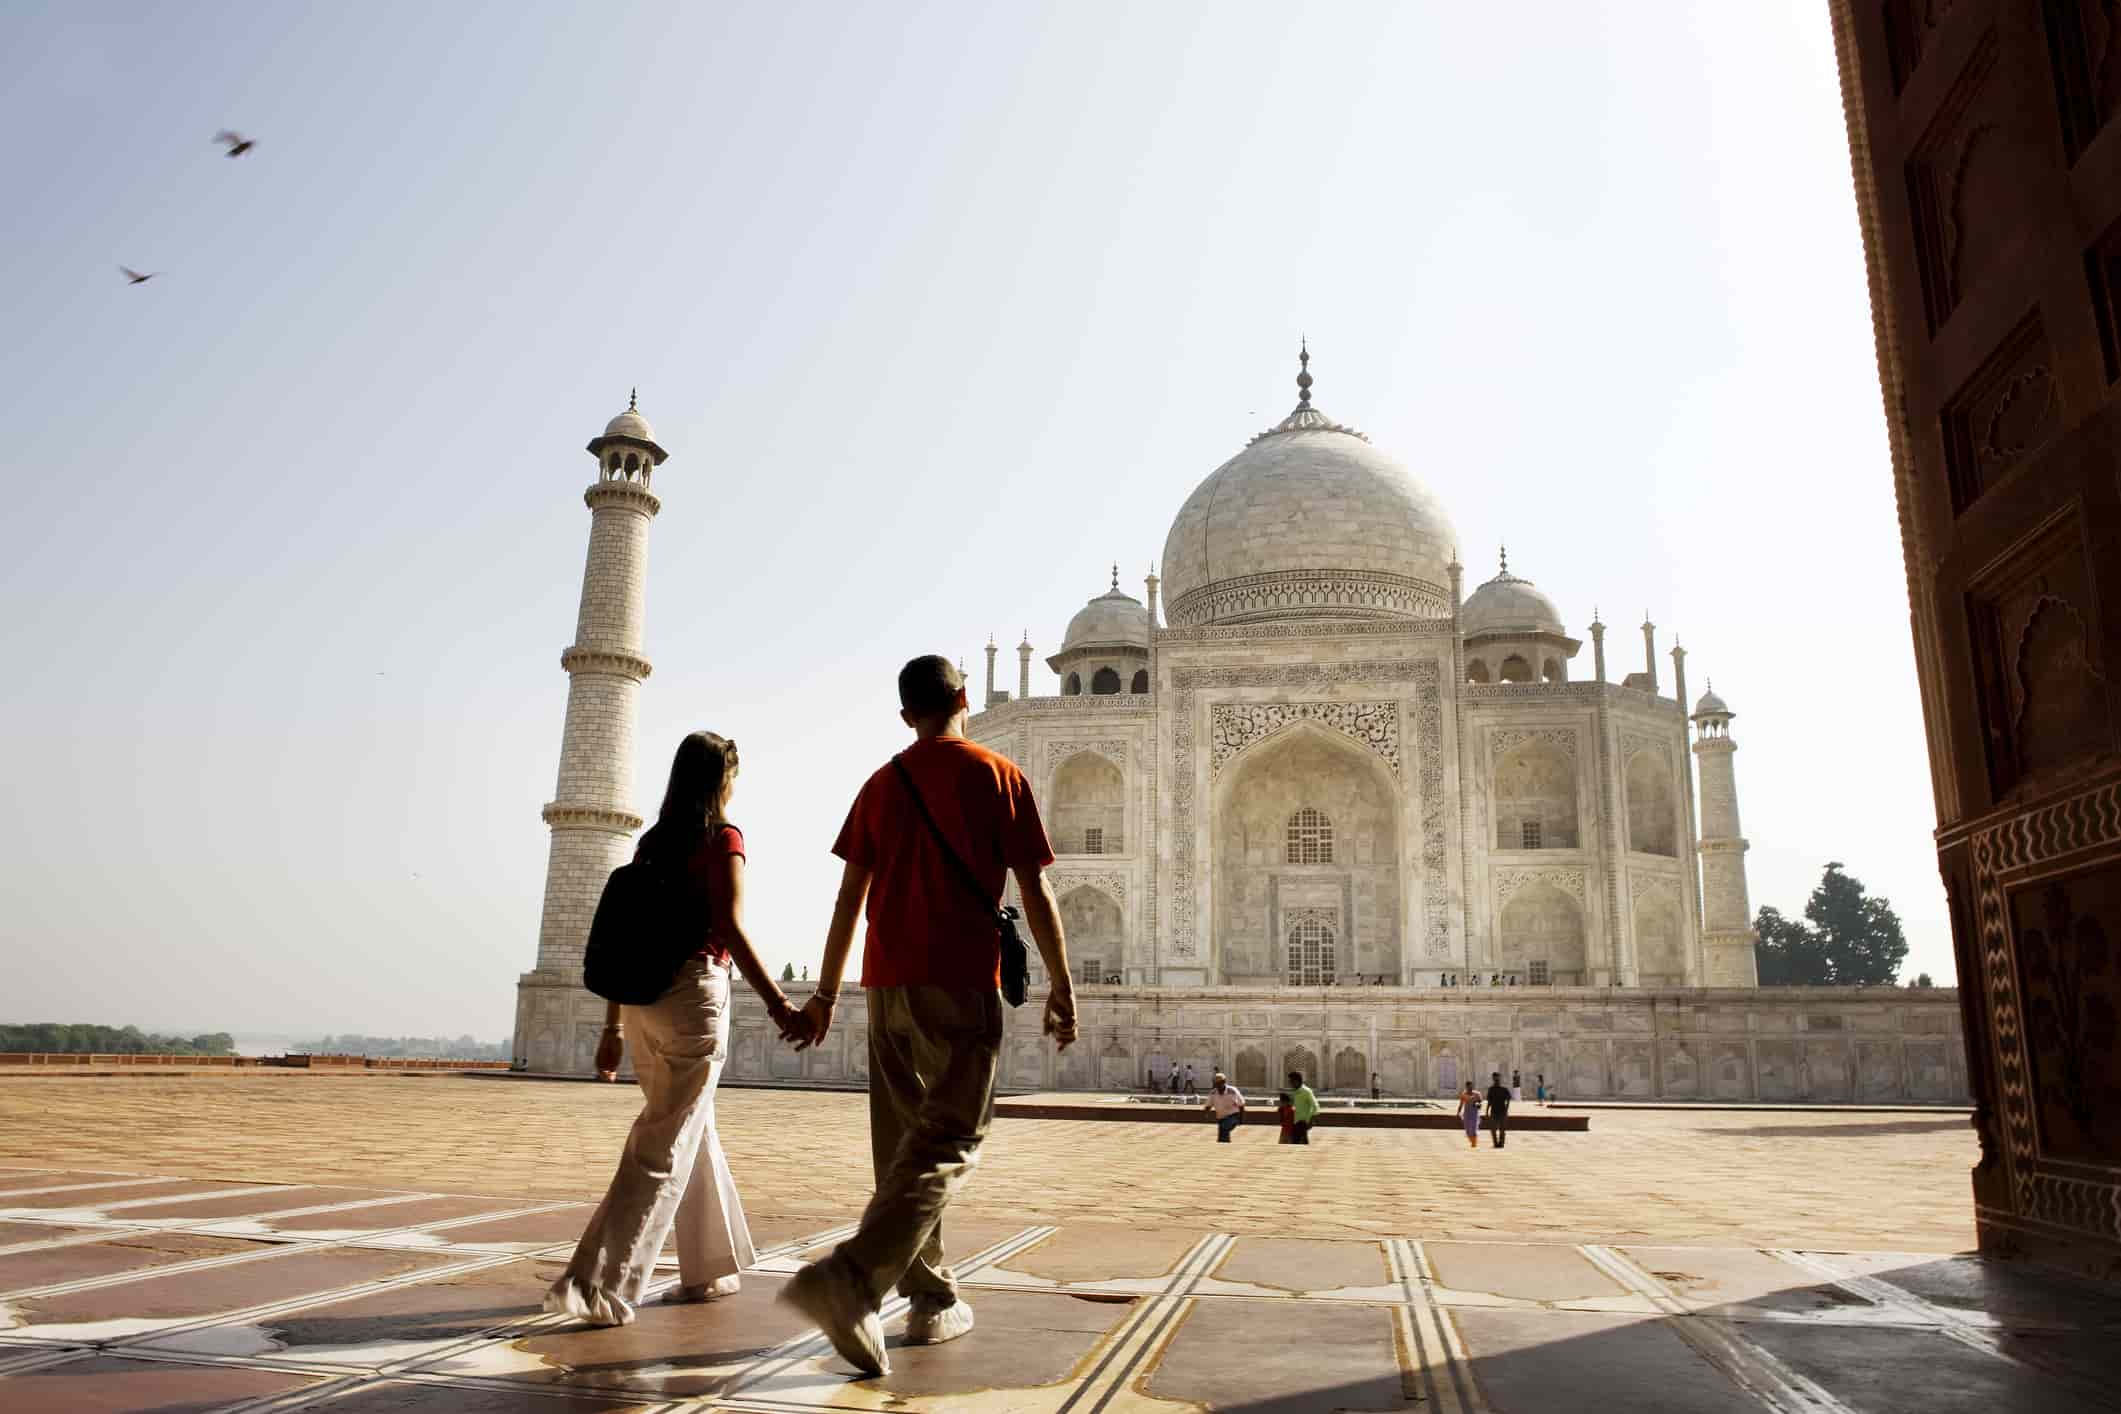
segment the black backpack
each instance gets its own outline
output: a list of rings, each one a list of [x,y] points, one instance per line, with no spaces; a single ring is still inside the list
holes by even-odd
[[[684,855],[674,851],[658,851],[615,868],[606,882],[592,920],[584,951],[583,982],[588,990],[609,1001],[634,1006],[650,1005],[667,992],[684,962],[704,947],[709,931],[706,900],[686,869]]]

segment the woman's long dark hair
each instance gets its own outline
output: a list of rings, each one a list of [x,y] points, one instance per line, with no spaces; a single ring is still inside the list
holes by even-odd
[[[727,823],[722,813],[726,786],[738,773],[739,763],[736,743],[712,732],[696,731],[682,738],[675,753],[657,820],[641,839],[643,849],[652,851],[666,846],[689,850],[710,831],[717,830]]]

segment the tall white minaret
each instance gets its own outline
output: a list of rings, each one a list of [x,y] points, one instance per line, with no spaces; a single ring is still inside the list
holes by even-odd
[[[513,1057],[534,1072],[588,1073],[606,1005],[580,985],[585,936],[610,870],[630,857],[633,833],[645,822],[633,809],[637,695],[652,669],[642,650],[647,532],[661,504],[650,488],[653,473],[668,457],[631,396],[628,407],[586,446],[597,462],[597,480],[583,493],[592,521],[574,641],[559,657],[569,684],[555,795],[541,812],[551,834],[535,970],[520,978]]]
[[[1758,939],[1751,917],[1745,862],[1748,843],[1742,836],[1735,789],[1734,760],[1735,744],[1729,735],[1729,724],[1734,714],[1714,692],[1712,681],[1691,715],[1699,734],[1692,748],[1697,757],[1700,782],[1700,849],[1703,908],[1703,981],[1708,986],[1757,987],[1758,981],[1755,949]]]

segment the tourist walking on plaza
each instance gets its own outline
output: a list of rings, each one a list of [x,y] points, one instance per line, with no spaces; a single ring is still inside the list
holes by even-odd
[[[1509,1086],[1512,1103],[1521,1102],[1523,1097],[1523,1087],[1520,1071],[1513,1069]]]
[[[1543,1073],[1538,1073],[1535,1078],[1538,1102],[1543,1106],[1547,1103],[1547,1089]]]
[[[1063,1050],[1077,1039],[1076,1006],[1056,901],[1043,871],[1054,859],[1027,780],[1013,763],[963,737],[968,707],[962,673],[939,655],[909,661],[897,677],[902,718],[917,740],[865,781],[832,850],[845,862],[816,992],[796,1018],[799,1047],[817,1044],[828,1034],[858,916],[868,917],[860,976],[867,1008],[871,1140],[876,1186],[856,1232],[825,1258],[800,1270],[780,1295],[818,1325],[842,1357],[870,1377],[889,1372],[878,1309],[893,1286],[909,1300],[905,1343],[932,1345],[970,1332],[974,1318],[945,1262],[943,1219],[947,1205],[976,1165],[991,1121],[1003,1025],[998,908],[1006,876],[1013,875],[1050,983],[1042,1028]]]
[[[1468,1078],[1458,1099],[1458,1111],[1470,1147],[1477,1149],[1477,1143],[1481,1109],[1481,1098],[1475,1090],[1472,1081]]]
[[[1487,1093],[1489,1127],[1491,1131],[1493,1146],[1498,1149],[1505,1146],[1508,1113],[1512,1100],[1511,1089],[1503,1084],[1500,1071],[1491,1073],[1491,1085]]]
[[[1279,1130],[1278,1144],[1294,1144],[1294,1109],[1290,1094],[1286,1091],[1278,1093],[1276,1113]]]
[[[1181,1083],[1181,1071],[1178,1063],[1174,1061],[1170,1067],[1168,1078],[1168,1092],[1173,1095],[1179,1094]]]
[[[1294,1119],[1292,1143],[1307,1145],[1309,1134],[1320,1108],[1316,1095],[1305,1082],[1302,1072],[1293,1070],[1287,1074]]]
[[[1217,1119],[1217,1142],[1229,1143],[1231,1134],[1241,1121],[1246,1105],[1244,1097],[1235,1087],[1228,1084],[1226,1074],[1217,1071],[1212,1078],[1212,1087],[1203,1108]]]
[[[786,1038],[797,1016],[758,958],[742,922],[745,843],[725,814],[739,766],[735,743],[712,733],[696,731],[680,741],[657,821],[640,839],[635,858],[681,863],[699,919],[700,952],[683,962],[665,995],[647,1006],[611,1006],[594,1061],[598,1070],[616,1072],[630,1027],[636,1075],[645,1096],[606,1194],[594,1212],[566,1270],[545,1296],[544,1309],[604,1326],[627,1325],[674,1223],[681,1284],[665,1299],[686,1302],[716,1299],[738,1290],[738,1272],[756,1259],[738,1195],[715,1125],[714,1094],[728,1049],[731,964],[756,991]]]
[[[1198,1094],[1197,1082],[1192,1064],[1187,1064],[1184,1069],[1183,1085],[1185,1096],[1192,1097]]]

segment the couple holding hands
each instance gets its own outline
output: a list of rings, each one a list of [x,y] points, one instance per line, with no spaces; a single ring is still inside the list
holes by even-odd
[[[977,1161],[992,1115],[1003,1021],[996,911],[1007,877],[1015,876],[1025,918],[1051,981],[1042,1028],[1063,1050],[1077,1039],[1076,1008],[1057,903],[1043,871],[1054,859],[1027,780],[1013,764],[962,735],[969,708],[962,674],[942,656],[913,659],[898,674],[901,717],[916,740],[863,784],[832,851],[844,864],[815,993],[798,1009],[767,972],[743,927],[744,837],[725,817],[739,766],[735,742],[701,731],[680,742],[657,821],[641,838],[638,857],[680,858],[706,905],[707,935],[664,995],[647,1006],[612,1007],[594,1063],[614,1074],[629,1043],[644,1099],[610,1186],[544,1307],[600,1326],[629,1324],[674,1223],[681,1281],[664,1300],[700,1303],[733,1294],[755,1254],[715,1122],[713,1096],[727,1054],[731,973],[739,972],[762,999],[780,1036],[802,1050],[830,1034],[857,920],[867,915],[860,979],[866,1004],[874,1192],[856,1233],[787,1283],[779,1297],[802,1310],[865,1377],[889,1371],[878,1310],[893,1287],[910,1300],[903,1341],[921,1345],[963,1336],[974,1324],[945,1260],[941,1217]]]

